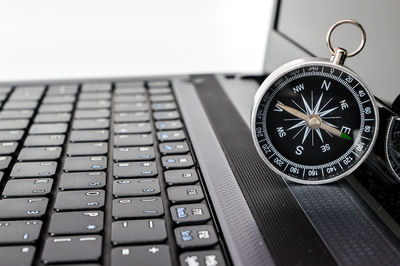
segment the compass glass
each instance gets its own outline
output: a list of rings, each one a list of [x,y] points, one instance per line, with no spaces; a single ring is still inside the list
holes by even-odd
[[[348,174],[358,166],[369,151],[375,138],[377,118],[374,101],[365,87],[350,71],[343,67],[338,67],[331,64],[315,64],[301,65],[290,72],[285,72],[273,80],[267,87],[255,110],[253,131],[255,139],[266,162],[277,172],[291,180],[303,183],[323,183],[328,182]]]
[[[386,158],[393,175],[400,181],[400,117],[392,117],[392,118],[389,125],[386,140],[386,148],[385,146],[386,154]]]

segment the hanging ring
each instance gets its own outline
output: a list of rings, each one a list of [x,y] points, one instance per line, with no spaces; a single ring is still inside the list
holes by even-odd
[[[366,39],[366,33],[364,29],[360,23],[354,20],[348,19],[347,20],[343,20],[339,21],[333,25],[332,25],[328,31],[326,38],[327,45],[332,55],[336,54],[335,53],[333,46],[332,48],[331,40],[331,36],[334,29],[343,24],[351,24],[359,28],[362,34],[361,42],[358,48],[353,52],[347,54],[347,57],[351,57],[357,55],[362,50],[365,45]]]

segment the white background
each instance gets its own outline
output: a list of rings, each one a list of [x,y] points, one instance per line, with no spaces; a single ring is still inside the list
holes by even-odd
[[[19,80],[54,79],[88,77],[110,77],[167,74],[225,72],[261,73],[271,16],[272,1],[254,0],[241,1],[223,0],[204,0],[200,1],[182,0],[157,1],[153,0],[131,1],[115,0],[111,1],[87,0],[6,1],[2,0],[0,4],[0,81]]]

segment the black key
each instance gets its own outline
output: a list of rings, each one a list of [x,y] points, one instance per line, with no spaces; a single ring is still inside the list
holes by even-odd
[[[57,95],[62,94],[60,95],[69,94],[76,94],[78,90],[78,85],[72,84],[67,84],[65,85],[52,85],[48,88],[47,93],[47,95]]]
[[[35,100],[39,100],[44,92],[45,88],[44,86],[24,86],[22,87],[16,87],[11,94],[9,99],[11,100],[24,101]]]
[[[0,141],[18,141],[23,137],[24,131],[20,130],[11,130],[9,131],[0,131]]]
[[[143,196],[156,195],[160,193],[160,187],[158,179],[152,178],[146,179],[127,179],[117,180],[113,181],[113,195],[116,197],[139,196]]]
[[[146,89],[143,87],[117,87],[114,92],[116,96],[117,95],[124,95],[141,94],[146,94]]]
[[[125,147],[123,148],[115,148],[114,150],[113,157],[115,161],[135,161],[152,160],[155,158],[154,155],[154,148],[152,147]]]
[[[166,111],[175,110],[177,107],[175,103],[173,102],[167,102],[163,103],[156,103],[152,104],[152,107],[153,111]]]
[[[1,85],[0,88],[0,93],[3,94],[9,94],[7,93],[11,92],[12,88],[11,86]]]
[[[109,131],[107,130],[73,130],[71,133],[70,137],[70,141],[73,142],[80,142],[99,141],[105,141],[109,139]]]
[[[151,220],[140,220],[118,221],[112,223],[111,234],[111,240],[115,245],[124,244],[134,244],[155,243],[164,242],[167,238],[166,228],[164,220],[160,219],[153,219]]]
[[[73,105],[69,103],[64,103],[66,104],[42,104],[39,109],[39,113],[54,113],[67,112],[71,112],[73,109]]]
[[[147,246],[129,246],[119,247],[112,249],[111,254],[111,266],[126,266],[139,265],[143,266],[148,265],[156,265],[171,266],[171,260],[170,253],[168,245],[149,245]]]
[[[29,132],[29,134],[59,134],[66,133],[68,128],[68,124],[66,123],[53,123],[49,124],[33,124],[30,129]]]
[[[114,122],[118,123],[123,122],[146,122],[150,120],[150,117],[149,112],[122,112],[118,113],[115,113],[114,116]]]
[[[157,170],[156,163],[154,162],[144,161],[146,162],[128,162],[114,163],[113,169],[113,173],[114,177],[118,178],[127,177],[149,177],[156,176],[157,174]]]
[[[23,196],[27,197],[40,196],[44,196],[50,193],[52,188],[53,180],[49,178],[44,178],[42,179],[32,179],[10,180],[7,182],[2,194],[4,198],[5,197],[19,197]]]
[[[150,123],[143,122],[141,123],[129,123],[115,124],[114,127],[114,133],[117,134],[128,134],[135,133],[133,134],[142,133],[148,133],[152,132]]]
[[[35,247],[33,246],[11,246],[7,247],[0,247],[0,256],[2,265],[7,266],[27,266],[32,265],[35,252]]]
[[[100,259],[102,252],[102,237],[97,235],[80,235],[82,236],[60,237],[51,237],[47,238],[44,247],[42,255],[42,261],[46,264],[55,263],[78,262],[83,262],[96,261]]]
[[[205,204],[187,204],[183,205],[175,205],[171,207],[170,208],[171,215],[174,222],[174,223],[179,224],[191,224],[200,223],[208,221],[211,217],[208,208]]]
[[[76,99],[74,95],[49,95],[51,96],[47,96],[43,99],[42,103],[48,104],[48,103],[52,104],[57,103],[71,103],[75,102],[75,98]]]
[[[144,103],[138,102],[140,103],[121,103],[117,105],[115,105],[114,110],[116,112],[132,112],[145,111],[149,111],[149,105],[148,103]]]
[[[55,160],[60,158],[62,149],[61,147],[39,147],[37,148],[23,148],[20,152],[18,158],[19,161],[31,161],[50,160]]]
[[[167,141],[178,141],[185,140],[186,138],[185,133],[181,130],[177,130],[173,131],[166,131],[158,132],[157,135],[158,140],[162,142]]]
[[[125,103],[142,102],[146,102],[147,100],[147,99],[146,95],[138,94],[133,94],[131,95],[126,95],[118,96],[118,95],[113,98],[115,99],[113,99],[115,103]]]
[[[177,186],[169,187],[167,190],[169,200],[173,203],[197,202],[198,202],[204,199],[204,195],[201,187],[197,185],[194,185],[190,186]]]
[[[33,110],[11,110],[9,111],[5,110],[0,112],[0,118],[1,120],[10,119],[30,119],[33,115]]]
[[[14,178],[36,177],[49,177],[54,175],[57,167],[57,162],[47,161],[43,162],[26,162],[16,163],[13,168],[11,172],[10,176]]]
[[[88,101],[86,101],[80,100],[77,104],[77,109],[99,109],[106,108],[106,109],[111,107],[111,104],[109,100]]]
[[[35,109],[37,106],[38,102],[36,101],[9,101],[5,103],[3,107],[3,110],[11,110],[28,109]]]
[[[38,220],[27,220],[23,221],[0,221],[0,244],[27,244],[36,242],[39,237],[40,231],[42,226],[42,222]]]
[[[181,266],[191,266],[195,265],[200,266],[225,266],[226,264],[223,257],[222,253],[218,250],[209,250],[205,251],[194,251],[186,252],[180,255],[179,257]]]
[[[23,219],[39,218],[45,215],[48,202],[48,198],[17,198],[13,199],[4,199],[0,200],[0,220],[10,219],[14,219],[18,218]]]
[[[111,90],[111,83],[85,83],[83,84],[82,85],[82,89],[81,87],[82,92],[110,92]]]
[[[155,80],[153,81],[148,81],[147,84],[149,88],[158,88],[162,87],[163,88],[168,87],[170,86],[170,82],[167,80]]]
[[[76,172],[74,173],[63,173],[60,178],[59,189],[62,190],[87,189],[96,189],[103,188],[106,183],[106,172]]]
[[[170,185],[191,184],[195,183],[199,180],[198,175],[195,169],[183,169],[181,170],[169,170],[164,172],[164,175],[166,183]]]
[[[82,119],[99,118],[109,118],[110,116],[110,110],[106,109],[92,109],[88,110],[77,110],[75,113],[75,119]]]
[[[29,135],[26,139],[24,143],[24,146],[54,146],[63,145],[65,139],[65,135],[57,134],[55,135]]]
[[[10,156],[0,156],[0,170],[4,170],[7,169],[11,161],[12,157]]]
[[[151,95],[168,94],[172,93],[172,92],[171,88],[165,87],[161,87],[157,88],[158,87],[154,88],[150,88],[149,91],[149,92]]]
[[[180,118],[180,116],[178,112],[176,111],[156,111],[158,112],[153,112],[153,116],[155,120],[171,120]]]
[[[102,231],[103,227],[104,213],[101,211],[88,211],[86,212],[68,212],[54,213],[51,218],[50,226],[48,231],[50,235],[54,236],[57,235],[69,235],[98,233]]]
[[[193,158],[192,159],[191,155],[171,155],[169,156],[164,156],[162,157],[162,161],[163,167],[167,169],[184,168],[188,168],[193,166],[194,165]]]
[[[34,122],[37,123],[56,123],[69,122],[71,119],[71,114],[69,113],[40,113],[35,117]]]
[[[7,155],[15,152],[17,148],[18,144],[17,142],[1,142],[0,145],[0,155]]]
[[[171,142],[163,143],[159,144],[159,149],[161,153],[165,155],[174,154],[183,154],[189,152],[189,148],[185,140],[182,142]]]
[[[93,93],[89,92],[87,93],[82,93],[79,95],[79,99],[82,100],[106,100],[111,99],[111,94],[109,92],[105,92]]]
[[[175,229],[175,238],[178,246],[183,249],[194,248],[209,247],[213,246],[218,243],[218,240],[213,226],[209,225],[198,225],[194,226],[179,227]]]
[[[81,191],[68,191],[58,192],[56,198],[54,208],[56,211],[75,210],[79,210],[98,209],[104,207],[105,197],[105,192],[102,190],[83,190]]]
[[[20,129],[24,129],[28,126],[29,122],[29,120],[25,119],[16,119],[14,120],[1,120],[0,123],[0,130],[9,130],[13,129],[15,130]]]
[[[144,197],[140,198],[136,197],[134,198],[130,198],[114,199],[113,201],[112,214],[115,219],[145,218],[150,217],[158,217],[164,215],[164,211],[162,199],[161,197]]]
[[[87,156],[83,157],[69,157],[65,158],[64,167],[64,171],[69,172],[91,171],[98,170],[103,170],[107,168],[107,157],[101,156]]]
[[[99,118],[101,119],[84,119],[74,120],[72,127],[74,129],[105,129],[109,128],[109,119]]]
[[[131,146],[141,146],[152,145],[153,143],[153,136],[149,134],[128,134],[126,135],[115,135],[114,138],[114,145],[118,147]]]
[[[154,95],[150,96],[150,101],[153,102],[169,102],[174,100],[174,96],[170,94],[166,94],[164,95]]]
[[[70,143],[68,146],[67,151],[67,155],[71,156],[90,155],[102,155],[107,153],[108,151],[108,143],[104,142],[95,142],[91,143]]]

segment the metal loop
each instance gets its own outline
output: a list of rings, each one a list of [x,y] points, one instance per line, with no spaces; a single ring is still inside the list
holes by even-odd
[[[359,46],[354,52],[350,53],[347,54],[347,57],[351,57],[357,55],[363,48],[365,44],[366,40],[366,33],[364,29],[360,23],[354,20],[346,19],[348,20],[343,20],[339,21],[333,25],[332,25],[328,31],[326,38],[327,45],[329,49],[333,56],[335,53],[333,46],[332,48],[331,40],[331,36],[334,29],[339,26],[343,24],[351,24],[359,28],[362,34],[362,37],[361,42]]]

